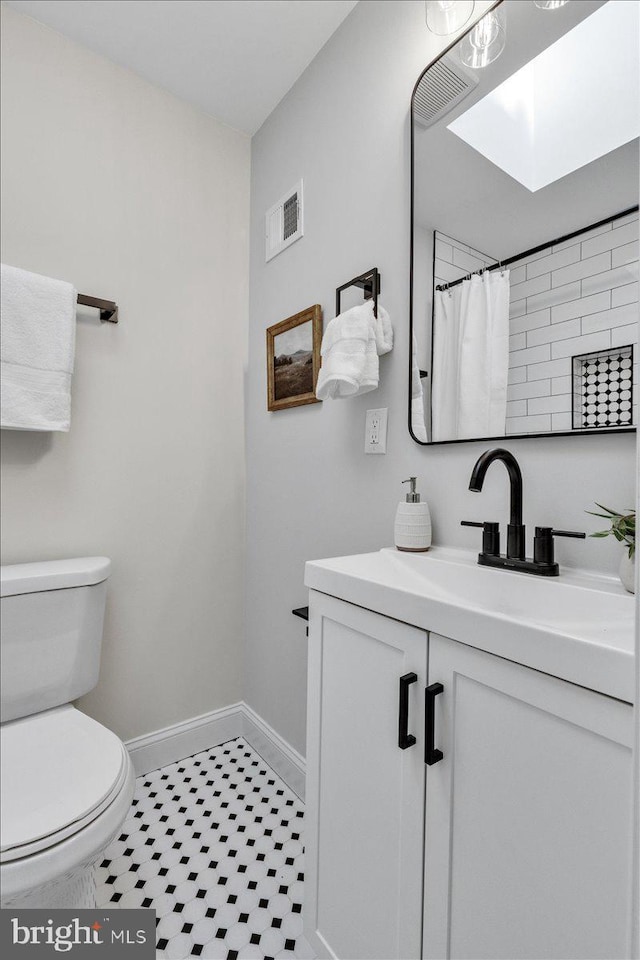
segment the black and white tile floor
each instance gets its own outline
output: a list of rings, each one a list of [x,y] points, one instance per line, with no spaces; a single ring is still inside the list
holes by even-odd
[[[304,805],[242,737],[143,776],[137,782],[133,805],[119,838],[108,847],[96,870],[98,906],[154,907],[157,917],[157,955],[175,960],[197,956],[210,960],[310,960],[315,956],[302,936],[304,853],[302,834]]]

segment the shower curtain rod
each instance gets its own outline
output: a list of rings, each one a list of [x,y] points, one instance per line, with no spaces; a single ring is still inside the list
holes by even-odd
[[[486,272],[501,269],[511,264],[557,244],[564,242],[587,231],[611,222],[638,211],[640,207],[636,205],[616,214],[603,219],[559,238],[544,243],[504,260],[465,275],[462,277],[448,283],[436,285],[436,291],[444,292],[470,278],[474,275],[481,275]]]

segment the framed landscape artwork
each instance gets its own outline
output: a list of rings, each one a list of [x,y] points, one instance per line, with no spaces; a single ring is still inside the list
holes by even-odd
[[[320,367],[320,350],[322,335],[322,308],[317,304],[268,328],[266,334],[268,386],[268,410],[275,411],[301,405],[319,402],[314,394]]]

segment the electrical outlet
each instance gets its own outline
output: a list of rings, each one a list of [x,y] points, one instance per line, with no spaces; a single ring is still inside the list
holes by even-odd
[[[381,408],[379,409],[367,410],[366,415],[365,438],[365,453],[370,454],[386,454],[387,422],[387,408]]]

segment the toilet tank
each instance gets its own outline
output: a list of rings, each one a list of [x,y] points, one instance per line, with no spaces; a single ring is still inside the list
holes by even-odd
[[[91,690],[98,681],[107,581],[110,571],[110,560],[103,557],[85,558],[10,565],[0,567],[1,722],[34,714],[71,701]]]

